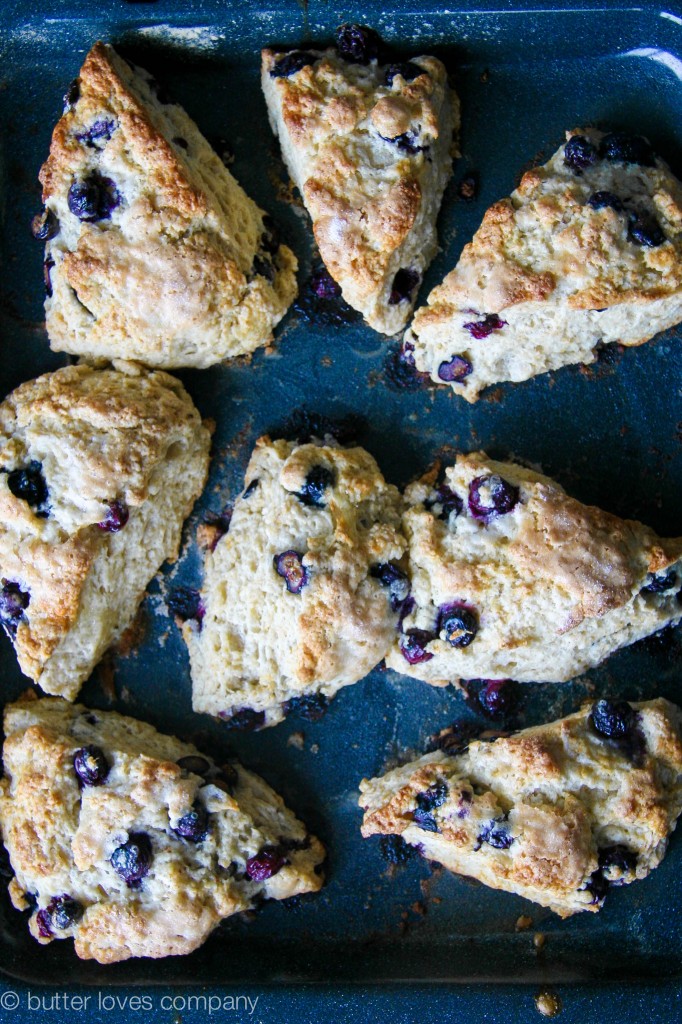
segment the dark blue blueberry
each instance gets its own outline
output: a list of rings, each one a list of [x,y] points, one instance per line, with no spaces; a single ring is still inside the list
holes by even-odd
[[[395,305],[403,301],[411,301],[413,294],[418,287],[421,279],[421,276],[417,270],[401,268],[397,272],[393,280],[390,296],[388,301],[390,305]]]
[[[330,704],[330,698],[321,693],[310,693],[291,698],[283,704],[283,710],[285,715],[293,714],[305,720],[314,722],[320,720],[326,713]]]
[[[417,807],[424,811],[429,811],[441,806],[446,800],[448,796],[449,790],[447,783],[443,780],[438,780],[436,783],[423,792],[418,793],[416,799]]]
[[[649,142],[641,136],[631,135],[624,133],[608,133],[602,140],[600,146],[600,156],[605,160],[630,163],[648,167],[655,167],[655,154]]]
[[[153,857],[152,843],[147,833],[139,832],[137,833],[130,833],[128,841],[116,849],[111,856],[110,861],[114,869],[130,888],[139,888],[150,869]]]
[[[323,465],[315,465],[308,473],[305,479],[304,485],[300,492],[297,492],[297,496],[302,503],[309,507],[321,508],[325,507],[324,492],[335,484],[335,473]]]
[[[460,819],[465,819],[471,814],[471,804],[473,800],[473,794],[467,790],[463,790],[460,794],[458,804],[457,817]]]
[[[590,904],[601,906],[605,900],[609,887],[609,882],[604,876],[601,869],[597,869],[591,876],[583,888],[591,894]]]
[[[391,608],[394,612],[401,606],[409,594],[410,584],[407,575],[399,568],[391,563],[380,563],[370,567],[370,575],[379,580],[381,584],[389,589],[389,597]]]
[[[499,680],[484,680],[481,688],[478,692],[478,701],[485,712],[493,717],[505,715],[516,707],[519,697],[518,685],[508,678]]]
[[[385,86],[392,87],[394,80],[397,76],[401,76],[405,82],[411,82],[421,75],[428,75],[428,72],[412,61],[403,63],[396,63],[390,64],[386,67],[384,75]]]
[[[475,478],[469,485],[468,507],[471,514],[474,518],[485,521],[493,517],[510,513],[516,506],[519,500],[519,488],[511,484],[498,475],[487,475]],[[485,498],[481,497],[484,487],[489,495]]]
[[[97,745],[88,745],[76,751],[73,758],[74,770],[81,784],[87,787],[98,787],[105,783],[109,774],[110,766],[103,751]]]
[[[428,144],[424,145],[420,145],[418,141],[419,135],[411,130],[393,137],[380,136],[383,140],[392,144],[402,151],[411,154],[428,151],[430,147]]]
[[[566,144],[564,150],[564,163],[573,171],[579,174],[584,170],[598,161],[598,153],[596,148],[585,136],[575,135]]]
[[[493,331],[502,329],[505,326],[507,326],[507,322],[502,320],[497,314],[494,313],[485,315],[483,320],[470,322],[463,324],[463,329],[467,330],[475,340],[482,340],[488,337]]]
[[[429,374],[417,371],[413,354],[415,346],[406,341],[402,345],[390,351],[386,360],[385,369],[387,382],[399,390],[412,390],[430,382]]]
[[[202,777],[206,776],[211,771],[211,766],[208,760],[202,756],[198,755],[188,755],[177,760],[177,765],[183,770]]]
[[[256,477],[249,483],[242,494],[242,499],[248,499],[255,491],[259,485],[259,478]]]
[[[503,823],[505,819],[494,819],[484,825],[478,837],[478,848],[484,842],[496,849],[508,849],[514,841],[514,838]]]
[[[434,498],[430,498],[425,501],[425,506],[427,510],[435,512],[441,520],[448,521],[453,512],[456,517],[463,511],[463,500],[446,484],[442,482],[436,489]]]
[[[613,739],[621,739],[627,736],[638,722],[636,713],[629,703],[625,701],[612,702],[606,699],[601,699],[594,704],[589,719],[590,725],[601,736]]]
[[[392,865],[403,865],[417,853],[414,847],[404,841],[403,836],[397,835],[387,835],[380,838],[380,848],[381,856]]]
[[[666,241],[666,237],[659,224],[653,216],[645,214],[638,214],[632,213],[629,219],[628,234],[628,238],[631,242],[648,247],[657,247],[661,245]]]
[[[205,614],[205,609],[199,591],[193,588],[179,586],[172,589],[167,599],[167,605],[171,614],[183,621],[195,619],[200,624]]]
[[[219,717],[224,720],[227,727],[238,731],[249,732],[259,729],[265,724],[265,712],[261,711],[257,711],[252,708],[245,707],[234,713],[227,714],[223,712],[219,713]]]
[[[434,817],[430,812],[417,807],[413,813],[413,820],[416,825],[423,830],[435,833],[439,833],[440,831]]]
[[[52,933],[50,917],[47,909],[40,909],[36,915],[36,920],[39,936],[42,938],[52,938]]]
[[[331,276],[326,268],[321,268],[311,275],[310,282],[310,287],[317,298],[321,299],[330,300],[341,296],[341,287]]]
[[[43,262],[43,270],[44,290],[47,297],[51,298],[53,294],[53,290],[51,278],[51,271],[55,265],[55,261],[52,255],[48,255]]]
[[[666,572],[657,574],[651,573],[647,574],[648,583],[642,587],[641,592],[658,594],[672,589],[677,585],[678,579],[677,572],[673,569],[668,569]]]
[[[445,382],[457,382],[463,380],[473,372],[473,364],[467,359],[460,355],[455,355],[448,361],[441,362],[438,369],[438,377]]]
[[[257,854],[246,861],[246,874],[248,878],[254,881],[265,881],[278,873],[287,862],[286,858],[281,850],[275,846],[266,846]]]
[[[118,532],[128,523],[129,513],[127,505],[121,501],[115,501],[110,503],[105,519],[96,524],[101,531],[112,533]]]
[[[75,133],[76,139],[88,147],[95,149],[100,147],[96,144],[110,140],[117,127],[115,120],[108,118],[98,118],[84,131]]]
[[[298,594],[309,581],[307,571],[303,564],[303,554],[290,550],[274,556],[273,560],[274,568],[278,575],[285,579],[288,592]]]
[[[73,108],[80,98],[80,83],[78,78],[75,78],[70,84],[63,98],[63,112],[68,113]]]
[[[477,615],[473,610],[461,604],[450,604],[439,608],[438,625],[438,632],[445,631],[447,643],[456,648],[467,647],[475,638],[479,628]]]
[[[3,580],[3,584],[0,593],[0,622],[12,639],[16,634],[19,623],[24,616],[24,612],[30,602],[30,594],[21,590],[16,582]]]
[[[55,237],[59,231],[59,222],[55,214],[50,209],[45,209],[43,212],[34,216],[31,223],[31,231],[34,238],[40,241],[47,241]]]
[[[204,805],[197,800],[191,810],[181,817],[172,831],[179,837],[191,842],[196,843],[204,841],[208,835],[209,825],[208,813]]]
[[[120,205],[121,197],[112,179],[94,172],[85,179],[73,181],[69,189],[67,198],[69,210],[82,222],[96,222],[110,218],[113,211]]]
[[[617,844],[612,846],[600,849],[598,854],[599,862],[599,868],[607,882],[612,885],[621,885],[625,883],[625,876],[629,875],[634,876],[637,864],[637,854],[624,845]]]
[[[42,466],[40,462],[33,460],[26,469],[20,469],[12,471],[8,475],[7,481],[10,492],[16,497],[25,501],[32,508],[38,508],[46,502],[48,497],[48,490],[46,482],[42,474]]]
[[[365,65],[378,58],[381,40],[378,34],[368,27],[356,24],[344,24],[339,27],[336,36],[336,44],[339,55],[348,62]]]
[[[269,256],[257,254],[254,258],[252,268],[252,275],[263,277],[271,283],[275,280],[276,273],[274,265]]]
[[[263,217],[263,232],[261,238],[261,247],[263,251],[272,255],[278,252],[280,245],[280,237],[278,228],[272,218],[267,213]]]
[[[270,77],[275,78],[288,78],[300,71],[303,67],[315,64],[319,57],[312,53],[306,51],[294,50],[277,58],[269,71]]]
[[[51,928],[57,931],[63,931],[69,928],[79,921],[84,912],[84,908],[82,904],[68,895],[64,894],[52,899],[46,909]]]
[[[594,192],[587,200],[587,205],[596,210],[604,208],[611,208],[618,212],[624,210],[624,204],[614,193],[604,190]]]
[[[402,655],[410,665],[414,665],[428,661],[433,658],[433,653],[426,651],[426,645],[435,638],[433,633],[428,631],[416,628],[410,628],[400,636],[399,644]]]

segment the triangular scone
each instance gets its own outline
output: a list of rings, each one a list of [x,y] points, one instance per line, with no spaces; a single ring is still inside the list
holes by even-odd
[[[262,56],[262,84],[273,129],[279,137],[284,159],[311,217],[315,239],[328,270],[341,287],[344,299],[362,314],[370,327],[389,335],[403,328],[408,321],[423,273],[437,251],[436,220],[444,189],[451,172],[453,135],[459,126],[459,105],[456,95],[449,89],[444,65],[432,56],[413,57],[408,64],[379,64],[377,58],[352,64],[333,47],[322,51],[294,51],[285,55],[265,49]]]
[[[118,369],[95,370],[85,365],[68,367],[19,386],[0,406],[0,622],[13,640],[21,669],[46,691],[73,699],[103,653],[132,622],[147,585],[164,561],[177,557],[183,523],[204,486],[208,470],[210,435],[182,384],[162,371],[147,371],[133,364],[120,364]]]
[[[153,76],[121,59],[112,48],[98,42],[87,56],[80,73],[67,94],[65,112],[55,128],[49,156],[40,173],[47,213],[34,230],[38,237],[48,238],[45,264],[47,328],[52,349],[98,358],[128,358],[156,367],[207,367],[225,358],[247,353],[266,343],[296,294],[296,259],[286,246],[280,246],[266,216],[240,187],[188,115],[176,103],[163,101]]]
[[[360,804],[365,810],[362,835],[399,834],[426,858],[497,889],[519,894],[566,917],[580,911],[599,911],[609,888],[644,878],[660,864],[682,808],[682,715],[678,707],[661,698],[643,703],[601,701],[563,719],[490,742],[472,742],[463,753],[450,757],[438,750],[381,777],[362,781]]]
[[[5,710],[4,776],[0,785],[0,825],[14,875],[8,889],[15,908],[32,911],[28,923],[32,935],[43,945],[55,939],[74,938],[77,956],[107,964],[138,956],[157,957],[185,954],[197,948],[222,920],[265,899],[282,899],[320,889],[324,849],[262,779],[233,762],[220,767],[190,744],[157,732],[151,725],[111,712],[94,711],[53,698],[15,702]]]
[[[191,661],[194,710],[257,726],[277,724],[289,710],[299,709],[303,714],[322,710],[339,688],[360,681],[385,655],[395,633],[399,606],[408,589],[406,576],[395,563],[404,554],[405,542],[400,531],[400,494],[394,486],[386,483],[373,457],[362,448],[343,448],[333,443],[297,443],[265,437],[258,441],[246,473],[246,488],[236,503],[228,531],[207,556],[200,612],[183,626]]]
[[[475,678],[562,682],[600,663],[614,651],[682,619],[682,539],[662,540],[641,523],[622,519],[572,498],[554,481],[519,465],[493,461],[481,452],[462,456],[439,477],[435,470],[407,488],[403,526],[407,538],[411,592],[401,611],[401,630],[386,661],[391,668],[437,686]]]
[[[472,402],[486,386],[505,381],[519,381],[568,364],[593,362],[598,345],[614,342],[627,346],[639,345],[682,320],[682,186],[643,138],[578,130],[568,134],[568,140],[547,163],[524,174],[518,190],[486,211],[481,227],[463,251],[457,266],[430,294],[427,305],[418,310],[405,340],[417,368]]]

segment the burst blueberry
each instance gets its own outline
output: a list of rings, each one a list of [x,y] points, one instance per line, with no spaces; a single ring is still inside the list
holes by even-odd
[[[471,514],[475,519],[486,521],[494,517],[510,513],[516,506],[519,500],[520,493],[519,488],[513,485],[497,474],[476,477],[469,485],[468,507]]]
[[[205,608],[198,590],[183,586],[178,586],[171,591],[167,599],[167,605],[170,612],[182,621],[195,620],[200,624],[205,614]]]
[[[400,649],[403,656],[410,665],[420,664],[428,661],[433,658],[433,654],[425,649],[427,644],[435,638],[433,633],[422,629],[414,628],[410,628],[401,635],[399,642]]]
[[[95,149],[99,148],[98,143],[106,142],[110,140],[117,126],[115,121],[110,118],[97,118],[89,127],[82,131],[74,133],[77,140],[88,147]]]
[[[276,59],[269,72],[271,78],[288,78],[300,71],[303,67],[313,65],[319,58],[315,55],[306,51],[294,50]]]
[[[672,589],[677,585],[678,579],[678,574],[674,569],[670,569],[660,574],[649,573],[647,577],[648,582],[641,588],[643,592],[656,594],[666,592]]]
[[[371,577],[379,580],[381,584],[389,590],[389,597],[391,608],[394,612],[401,606],[409,594],[410,586],[408,576],[400,569],[391,563],[379,563],[370,568]]]
[[[342,24],[337,31],[336,44],[339,55],[348,62],[365,65],[378,58],[381,40],[377,33],[368,27],[356,24]]]
[[[287,862],[286,858],[283,853],[278,847],[272,846],[266,846],[257,854],[246,861],[246,874],[248,878],[254,881],[265,881],[278,873]]]
[[[416,825],[423,830],[439,834],[440,830],[432,813],[419,807],[413,811],[413,820]]]
[[[446,382],[458,382],[463,380],[473,372],[473,365],[469,360],[460,355],[455,355],[450,360],[441,362],[437,372],[439,378]]]
[[[40,241],[48,241],[55,237],[59,231],[59,221],[55,214],[49,209],[45,209],[40,213],[35,215],[32,220],[31,225],[31,231],[34,238]]]
[[[589,722],[593,729],[601,736],[613,739],[622,739],[630,733],[636,723],[636,713],[629,703],[625,701],[612,702],[606,699],[601,699],[594,704],[589,718]]]
[[[478,701],[485,712],[493,717],[501,716],[508,713],[514,709],[518,702],[518,686],[511,680],[505,679],[497,680],[484,680],[483,684],[478,692]]]
[[[451,515],[459,516],[463,509],[463,503],[461,498],[445,483],[441,483],[435,490],[435,496],[426,500],[424,504],[426,509],[430,511],[434,511],[441,520],[448,521]]]
[[[283,710],[285,715],[293,714],[308,721],[314,722],[322,718],[326,713],[329,707],[330,699],[325,695],[321,693],[310,693],[291,698],[283,704]]]
[[[586,204],[597,211],[604,208],[611,208],[618,212],[622,211],[624,208],[623,202],[613,193],[605,190],[595,191],[588,199]]]
[[[17,582],[4,580],[0,594],[0,622],[12,639],[16,634],[19,623],[24,616],[25,609],[29,606],[30,596],[28,592],[23,592]]]
[[[383,140],[392,144],[402,151],[411,154],[428,151],[430,147],[428,144],[424,145],[419,145],[419,136],[415,131],[409,130],[394,137],[380,136]]]
[[[649,142],[642,136],[619,133],[608,133],[602,140],[600,146],[600,155],[603,159],[614,162],[625,162],[647,167],[655,167],[655,154]]]
[[[421,75],[428,75],[428,72],[415,63],[411,62],[397,63],[389,64],[386,68],[384,75],[384,84],[391,88],[396,77],[401,76],[406,83],[412,82]]]
[[[446,801],[449,791],[448,785],[444,780],[440,779],[425,791],[418,793],[416,799],[417,807],[425,811],[429,811],[441,806]]]
[[[27,468],[14,470],[8,474],[7,481],[10,492],[16,497],[23,500],[32,508],[36,509],[45,503],[48,497],[48,488],[42,472],[42,466],[40,462],[34,460],[29,463]]]
[[[107,780],[110,770],[110,766],[104,752],[97,745],[88,745],[77,750],[74,755],[73,762],[75,772],[82,786],[87,787],[97,787],[103,785]]]
[[[191,810],[181,817],[173,829],[174,833],[181,838],[193,843],[198,843],[204,841],[208,835],[209,825],[208,813],[204,805],[196,800]]]
[[[78,901],[66,894],[63,894],[52,898],[46,909],[46,916],[48,917],[51,929],[58,931],[63,931],[71,927],[79,921],[84,912],[84,906]]]
[[[564,148],[564,163],[575,173],[580,174],[586,169],[596,163],[598,159],[598,153],[596,148],[585,136],[577,135],[571,138],[566,144]]]
[[[482,320],[469,322],[463,324],[463,329],[467,330],[475,340],[483,340],[488,337],[493,331],[500,330],[507,325],[507,321],[502,320],[496,313],[486,314]]]
[[[628,233],[628,239],[635,244],[653,248],[661,245],[666,241],[666,237],[659,224],[653,216],[646,214],[638,214],[632,213],[629,218]]]
[[[414,357],[414,345],[409,342],[405,342],[400,346],[393,349],[388,354],[385,365],[386,376],[388,383],[401,390],[415,390],[423,384],[428,384],[430,380],[429,375],[417,370]]]
[[[114,501],[110,503],[105,519],[96,524],[101,531],[112,533],[118,532],[128,523],[129,513],[127,505],[122,501]]]
[[[478,619],[474,611],[464,605],[456,603],[440,607],[438,621],[438,631],[445,633],[446,640],[452,647],[461,648],[469,646],[476,636],[478,631]]]
[[[296,495],[305,506],[318,508],[325,507],[324,497],[325,491],[335,483],[335,475],[333,471],[322,465],[317,465],[312,467],[306,476],[304,484],[300,492]]]
[[[411,301],[413,293],[419,285],[421,278],[419,272],[414,269],[401,268],[397,272],[393,280],[390,296],[388,301],[390,305],[395,305],[403,301]]]
[[[637,854],[623,844],[616,844],[599,850],[598,854],[599,868],[606,880],[612,885],[623,885],[627,875],[635,876],[637,863]]]
[[[149,872],[153,858],[153,850],[150,837],[144,832],[135,832],[130,834],[127,842],[115,849],[110,859],[113,868],[130,888],[139,888],[143,880]]]
[[[312,291],[317,298],[325,300],[329,300],[337,298],[341,295],[341,287],[331,276],[326,268],[320,268],[311,275],[309,284]]]
[[[307,572],[302,560],[304,555],[292,549],[274,556],[273,562],[276,573],[285,580],[287,591],[293,594],[299,594],[309,581]]]
[[[111,218],[112,212],[120,205],[121,197],[112,179],[93,172],[87,178],[80,180],[74,180],[68,191],[67,199],[69,210],[82,222],[91,223]]]
[[[265,712],[256,710],[252,708],[245,707],[233,713],[219,713],[219,717],[224,720],[228,728],[244,732],[250,732],[261,728],[265,723]]]
[[[485,843],[496,849],[503,850],[507,849],[514,843],[514,838],[509,831],[503,822],[506,819],[493,819],[484,825],[478,837],[479,848],[482,843]]]

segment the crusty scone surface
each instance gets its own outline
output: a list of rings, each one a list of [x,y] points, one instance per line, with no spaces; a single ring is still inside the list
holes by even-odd
[[[5,710],[4,778],[0,784],[0,826],[15,874],[9,892],[17,909],[27,908],[26,893],[37,901],[28,926],[38,942],[73,936],[78,956],[108,964],[134,956],[160,957],[187,953],[198,947],[222,919],[251,906],[258,897],[280,899],[321,888],[322,879],[316,870],[325,856],[322,848],[264,781],[235,763],[226,775],[193,746],[157,732],[151,725],[111,712],[95,711],[54,698],[18,701]],[[128,886],[110,863],[112,852],[136,832],[150,837],[153,855],[149,872],[137,887]],[[56,897],[66,894],[82,906],[82,916],[69,927],[41,936],[38,915]],[[110,767],[105,783],[97,786],[81,785],[74,769],[74,753],[89,744],[101,748]],[[246,861],[268,847],[283,849],[284,865],[267,880],[252,880],[246,870]],[[208,813],[208,833],[197,843],[179,837],[172,829],[198,802]],[[202,776],[177,765],[179,758],[198,756],[206,767]]]
[[[418,284],[410,297],[391,303],[393,280],[400,269],[413,270],[420,280],[437,249],[435,222],[452,164],[453,135],[459,128],[459,100],[448,87],[446,71],[441,62],[432,56],[411,57],[411,61],[425,70],[410,83],[397,75],[390,87],[384,83],[385,68],[373,60],[368,66],[346,63],[334,49],[314,52],[318,60],[289,77],[272,77],[270,72],[282,55],[266,49],[262,56],[262,83],[272,125],[278,135],[286,164],[312,218],[315,239],[326,266],[350,305],[361,312],[370,326],[389,335],[404,327],[413,307]],[[409,153],[392,140],[409,134],[417,151]]]
[[[191,658],[194,709],[227,718],[246,708],[265,713],[265,725],[281,720],[283,702],[305,694],[321,693],[329,698],[341,687],[360,680],[384,657],[394,633],[398,612],[392,609],[389,591],[370,571],[372,567],[401,559],[406,545],[400,532],[400,499],[396,487],[386,484],[373,457],[361,448],[343,448],[333,443],[297,443],[263,437],[258,441],[245,475],[245,489],[235,506],[228,532],[207,555],[202,596],[205,614],[199,627],[193,620],[183,627]],[[299,553],[309,581],[297,592],[291,592],[275,566],[275,557],[290,550]],[[334,482],[324,490],[320,506],[305,504],[300,497],[310,471],[328,470]]]
[[[565,165],[563,145],[546,164],[525,173],[517,190],[488,209],[473,240],[465,247],[455,268],[429,295],[426,306],[419,308],[404,341],[412,347],[416,367],[439,383],[447,383],[438,371],[456,355],[468,360],[472,370],[464,377],[449,384],[457,394],[474,402],[482,389],[494,383],[522,380],[571,363],[592,363],[597,345],[618,342],[627,346],[640,344],[682,320],[682,187],[664,162],[657,157],[654,167],[602,160],[578,174]],[[652,215],[665,233],[665,243],[652,247],[636,243],[629,237],[628,213]],[[587,201],[595,192],[611,192],[627,206],[622,212],[607,206],[594,210]],[[496,313],[504,324],[478,340],[471,334],[471,326]],[[595,130],[575,129],[566,136],[584,135],[597,146],[604,134]]]
[[[621,846],[637,858],[633,868],[602,868],[605,879],[617,885],[643,878],[661,862],[682,807],[682,714],[676,706],[661,698],[634,705],[637,737],[630,745],[601,737],[589,723],[590,705],[566,718],[489,742],[472,742],[464,753],[450,757],[438,750],[383,776],[361,782],[360,804],[365,810],[362,835],[398,834],[428,857],[456,872],[474,877],[491,887],[523,895],[565,917],[582,910],[598,911],[603,901],[596,880],[600,853]],[[443,784],[444,801],[430,811],[436,831],[418,826],[418,797]]]
[[[435,470],[407,488],[403,526],[408,542],[413,607],[401,616],[402,627],[386,660],[391,668],[438,686],[474,678],[512,678],[523,682],[566,681],[599,664],[612,652],[681,619],[682,607],[678,595],[682,581],[682,540],[661,540],[645,525],[617,517],[571,498],[552,480],[516,464],[496,462],[481,452],[458,456],[455,465],[446,469],[440,484]],[[467,505],[473,481],[499,478],[519,489],[519,500],[511,511],[485,520],[475,519]],[[469,608],[477,618],[478,631],[468,646],[452,646],[438,626],[439,610],[453,604]],[[411,629],[425,630],[432,638],[425,646],[426,659],[411,665],[400,648]],[[442,519],[436,491],[444,483],[462,501],[462,512]],[[643,589],[672,571],[669,588],[654,594]]]
[[[57,218],[60,230],[45,248],[52,294],[46,301],[47,327],[53,349],[100,359],[128,358],[156,367],[207,367],[225,358],[247,353],[266,343],[296,294],[296,260],[289,248],[272,243],[270,253],[261,248],[266,229],[261,209],[246,195],[181,106],[158,100],[156,84],[148,72],[133,68],[110,47],[97,42],[87,56],[78,79],[78,99],[69,105],[54,130],[49,157],[41,171],[44,204]],[[91,223],[79,220],[69,209],[68,194],[73,183],[86,181],[93,173],[112,182],[120,200],[109,216]],[[87,133],[104,123],[107,131],[89,142]]]

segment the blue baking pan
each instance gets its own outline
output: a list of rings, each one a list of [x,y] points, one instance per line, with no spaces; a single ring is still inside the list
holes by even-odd
[[[518,897],[490,890],[414,858],[395,866],[378,840],[362,841],[356,795],[359,780],[424,749],[433,733],[456,721],[481,730],[493,726],[455,689],[434,689],[381,668],[337,696],[323,720],[313,723],[293,718],[263,733],[239,734],[192,712],[187,655],[164,602],[174,586],[200,584],[201,563],[194,540],[197,523],[224,508],[239,492],[250,450],[259,434],[281,428],[296,408],[359,419],[359,440],[376,456],[388,479],[402,486],[440,453],[483,448],[495,456],[514,456],[542,468],[580,499],[649,524],[663,535],[682,535],[682,386],[680,336],[675,330],[636,350],[609,349],[591,368],[569,368],[518,385],[498,387],[472,407],[443,388],[399,388],[395,378],[395,345],[341,312],[315,310],[304,298],[277,329],[275,349],[208,370],[179,373],[203,413],[217,421],[210,483],[188,523],[181,557],[150,585],[133,648],[107,658],[81,693],[86,704],[128,711],[219,755],[231,750],[268,780],[321,837],[329,849],[328,882],[321,894],[229,920],[194,954],[185,958],[131,961],[108,968],[77,960],[69,941],[39,947],[4,896],[0,901],[0,965],[6,988],[26,993],[26,986],[164,986],[271,990],[282,1020],[298,1005],[297,1019],[323,1005],[322,990],[300,1003],[303,985],[376,986],[412,985],[425,1021],[441,1006],[446,986],[460,986],[456,1014],[500,984],[494,1007],[517,1006],[540,986],[633,984],[673,1001],[682,976],[682,835],[673,836],[668,856],[647,880],[611,893],[601,913],[562,920]],[[315,260],[307,218],[290,192],[259,88],[259,51],[263,45],[330,40],[340,20],[357,20],[377,28],[398,54],[434,52],[446,62],[463,103],[462,154],[446,193],[439,228],[442,249],[423,282],[420,300],[455,262],[491,202],[511,192],[522,170],[552,154],[568,128],[587,123],[643,132],[680,175],[682,167],[682,7],[549,3],[467,5],[368,0],[364,3],[224,0],[145,3],[25,0],[4,4],[0,16],[0,331],[0,393],[65,362],[48,349],[42,310],[42,247],[30,236],[30,220],[41,204],[37,177],[65,91],[92,42],[101,37],[156,74],[215,144],[235,155],[231,170],[276,221],[299,257],[302,292]],[[670,630],[613,656],[604,666],[566,685],[526,686],[510,727],[537,723],[575,710],[586,696],[667,697],[682,702],[681,633]],[[8,641],[0,639],[3,702],[26,688]],[[464,202],[457,185],[474,171],[480,184],[476,198]],[[515,930],[521,914],[533,918],[529,931]],[[537,931],[547,936],[541,950],[532,938]],[[510,996],[509,984],[531,985]]]

